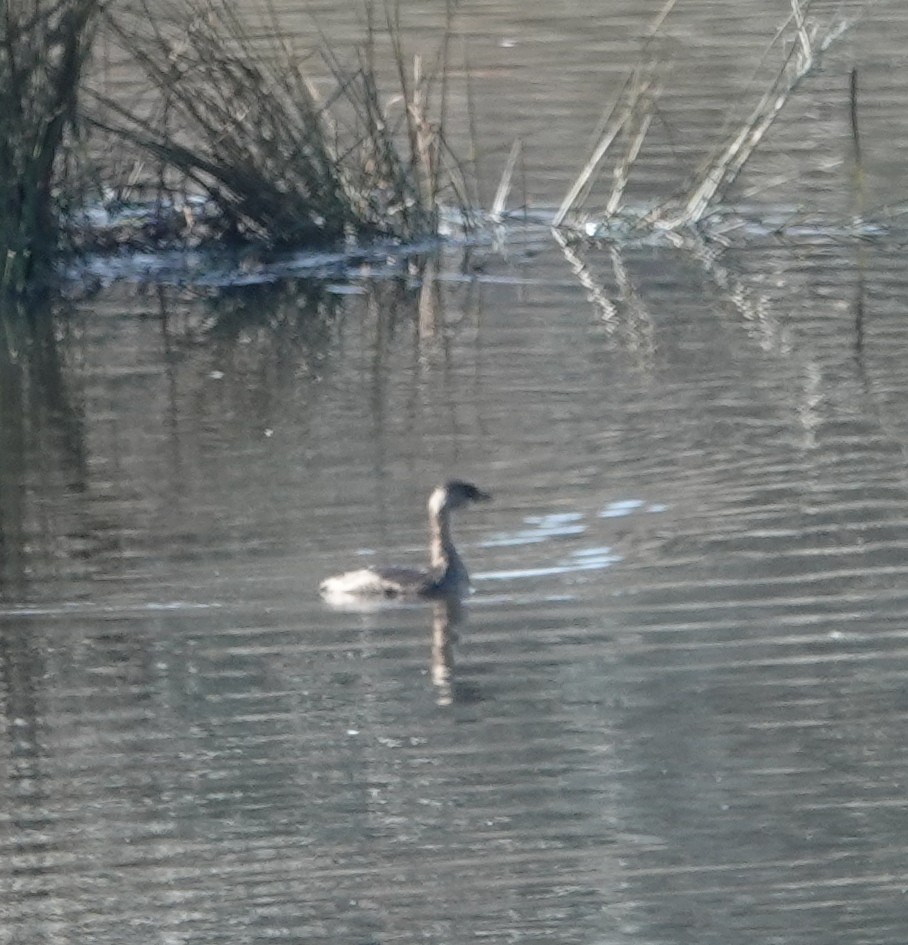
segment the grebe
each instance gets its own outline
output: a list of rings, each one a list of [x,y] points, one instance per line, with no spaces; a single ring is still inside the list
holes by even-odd
[[[470,483],[457,480],[451,480],[433,490],[428,501],[431,565],[428,571],[396,567],[367,568],[327,578],[320,585],[321,594],[327,598],[360,597],[406,597],[434,598],[464,593],[469,585],[469,575],[453,544],[450,527],[450,513],[472,502],[489,500],[491,496]]]

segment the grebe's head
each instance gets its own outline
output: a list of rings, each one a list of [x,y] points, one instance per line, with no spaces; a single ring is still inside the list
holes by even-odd
[[[429,499],[429,510],[436,514],[443,510],[452,511],[474,502],[491,500],[491,495],[481,490],[473,484],[458,480],[450,480],[443,485],[436,487]]]

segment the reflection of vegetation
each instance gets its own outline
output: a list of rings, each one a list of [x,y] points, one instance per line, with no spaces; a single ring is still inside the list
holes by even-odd
[[[235,398],[248,405],[241,413],[273,422],[288,410],[287,394],[304,380],[316,380],[325,368],[324,360],[331,347],[332,327],[342,301],[340,297],[329,292],[323,282],[301,284],[281,284],[272,286],[238,287],[221,294],[210,307],[202,338],[210,349],[213,364],[230,375],[229,388]]]
[[[4,734],[0,747],[0,768],[6,773],[3,786],[7,815],[11,814],[10,808],[26,811],[25,824],[13,814],[8,824],[25,832],[34,830],[35,816],[46,816],[44,789],[39,782],[42,774],[42,746],[47,745],[40,727],[42,705],[41,698],[47,671],[45,653],[28,628],[8,624],[0,628],[0,728]]]
[[[156,319],[160,326],[167,386],[168,410],[175,438],[195,405],[206,410],[209,398],[230,403],[231,416],[265,429],[296,413],[299,405],[293,398],[318,382],[327,369],[338,319],[346,298],[331,291],[326,282],[314,281],[232,286],[188,305],[184,289],[156,285]]]
[[[68,493],[85,489],[86,464],[82,418],[73,401],[66,377],[57,333],[59,324],[47,301],[32,300],[28,305],[7,302],[0,310],[0,596],[6,587],[22,587],[27,570],[26,549],[32,542],[28,492],[38,481],[44,489],[55,488]],[[53,549],[63,538],[52,525],[45,523],[49,529],[41,547]]]
[[[8,584],[21,587],[26,569],[24,561],[25,535],[25,489],[24,485],[25,425],[24,386],[14,348],[15,339],[10,337],[10,327],[5,319],[1,323],[4,333],[0,349],[0,595]]]
[[[208,337],[218,342],[234,342],[241,338],[248,339],[253,335],[273,341],[278,351],[303,351],[319,347],[326,340],[330,322],[340,307],[341,297],[329,291],[325,283],[313,280],[304,282],[275,283],[270,285],[236,286],[221,290],[213,300],[210,309],[210,318],[206,319],[205,332]]]
[[[59,184],[60,154],[66,134],[74,122],[80,77],[91,47],[100,0],[7,0],[0,16],[0,203],[0,291],[22,291],[29,279],[47,269],[57,252],[55,186]]]

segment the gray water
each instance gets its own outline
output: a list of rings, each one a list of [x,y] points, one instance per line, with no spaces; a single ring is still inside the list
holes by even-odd
[[[895,234],[858,240],[816,231],[785,239],[753,230],[725,251],[593,247],[570,254],[540,233],[477,252],[464,273],[453,249],[422,282],[372,264],[351,276],[221,290],[121,280],[82,300],[54,302],[55,324],[5,338],[0,379],[0,943],[249,942],[903,943],[908,932],[908,749],[908,505],[904,241]],[[588,5],[568,4],[538,15],[501,3],[466,11],[477,70],[504,57],[476,107],[489,116],[487,166],[526,133],[538,203],[556,204],[596,105],[591,75],[630,68],[652,11],[618,3],[609,22],[591,25]],[[841,91],[855,61],[867,78],[868,196],[901,193],[906,23],[898,8],[879,3],[801,99],[739,191],[790,178],[755,207],[778,215],[808,198],[829,214],[850,205]],[[322,576],[375,560],[417,564],[425,558],[425,494],[448,475],[467,476],[494,493],[494,503],[461,513],[455,528],[476,589],[460,613],[435,604],[332,610],[316,594]],[[757,59],[776,11],[708,3],[677,12],[675,39],[710,49],[711,68],[747,78],[721,51],[746,47]],[[693,86],[673,86],[689,142],[704,137],[727,102],[727,85]],[[677,140],[642,169],[643,193],[679,161]],[[564,128],[530,108],[532,75]],[[696,74],[678,45],[679,71]]]

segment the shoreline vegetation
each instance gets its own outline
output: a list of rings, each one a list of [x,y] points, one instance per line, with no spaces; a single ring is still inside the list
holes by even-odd
[[[84,70],[91,54],[101,9],[99,0],[39,0],[30,4],[9,0],[0,19],[0,167],[5,168],[0,180],[0,291],[21,294],[30,283],[48,277],[60,250],[60,223],[68,212],[68,179],[79,136],[79,92]]]
[[[586,239],[623,241],[654,233],[680,237],[715,220],[727,193],[788,101],[851,23],[841,15],[821,25],[810,16],[810,0],[791,0],[791,12],[768,46],[763,60],[775,57],[777,68],[756,102],[716,146],[704,165],[670,201],[639,210],[625,204],[626,189],[659,106],[659,60],[648,47],[677,2],[668,0],[651,26],[638,68],[603,114],[592,151],[554,214],[506,211],[521,144],[515,142],[490,209],[480,210],[470,163],[459,158],[448,126],[454,66],[465,75],[467,111],[471,111],[467,54],[454,63],[456,0],[447,0],[444,35],[429,55],[410,54],[405,45],[399,5],[392,0],[366,0],[363,37],[350,52],[334,49],[313,23],[314,48],[299,51],[284,40],[270,0],[260,8],[273,39],[264,40],[238,17],[230,0],[31,0],[10,0],[0,21],[0,162],[11,171],[0,183],[0,292],[19,296],[50,279],[63,258],[74,254],[249,247],[271,250],[352,250],[385,243],[403,247],[433,241],[453,218],[463,236],[512,219],[531,219],[551,228],[559,244]],[[141,70],[148,95],[127,104],[100,91],[92,77],[92,51],[101,35]],[[455,116],[472,133],[473,115]],[[853,129],[857,144],[856,100],[852,91]]]

